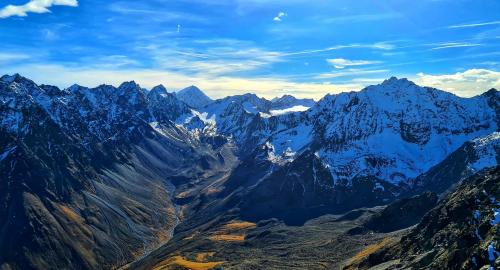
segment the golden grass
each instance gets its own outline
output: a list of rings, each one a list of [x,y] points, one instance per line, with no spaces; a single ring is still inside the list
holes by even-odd
[[[370,245],[365,248],[359,252],[353,257],[350,260],[349,266],[347,268],[348,270],[355,269],[359,269],[355,266],[365,259],[370,255],[378,251],[387,246],[393,242],[394,242],[394,239],[390,237],[386,237],[388,238],[385,238],[381,241],[375,244]]]
[[[232,221],[229,223],[225,224],[217,231],[212,235],[207,238],[214,241],[239,242],[243,242],[246,236],[245,231],[256,227],[255,223],[243,221]]]
[[[219,241],[236,242],[243,242],[245,239],[245,235],[235,235],[223,234],[219,234],[217,235],[213,235],[207,238],[213,241]]]
[[[207,257],[213,257],[215,254],[215,252],[201,252],[203,253],[198,253],[196,256],[196,261],[199,262],[205,262],[207,259]]]
[[[218,193],[220,190],[216,188],[210,187],[207,189],[206,189],[205,193],[206,195],[210,195]]]
[[[179,256],[174,256],[160,263],[154,267],[153,266],[153,270],[163,270],[170,269],[173,265],[177,265],[188,269],[195,270],[208,270],[220,265],[224,263],[225,262],[195,262],[187,260],[183,257]]]
[[[251,222],[244,222],[246,221],[239,222],[235,221],[224,225],[222,228],[224,230],[228,230],[230,231],[235,230],[239,230],[254,229],[256,226],[256,224]]]
[[[180,199],[185,198],[189,196],[191,191],[189,190],[187,191],[185,191],[180,193],[175,196],[176,198]]]
[[[65,217],[72,221],[76,223],[81,223],[83,220],[83,218],[70,208],[64,205],[58,204],[57,205],[57,206],[62,213],[63,213]]]

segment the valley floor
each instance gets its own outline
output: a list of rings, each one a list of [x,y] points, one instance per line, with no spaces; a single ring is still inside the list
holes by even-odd
[[[288,226],[275,219],[261,221],[257,224],[238,220],[216,221],[205,228],[185,231],[174,235],[171,241],[145,258],[129,265],[123,269],[340,269],[356,260],[360,260],[384,246],[399,240],[404,230],[391,233],[369,233],[356,235],[350,232],[359,226],[375,213],[381,211],[382,207],[356,210],[343,215],[326,215],[309,221],[303,226]]]

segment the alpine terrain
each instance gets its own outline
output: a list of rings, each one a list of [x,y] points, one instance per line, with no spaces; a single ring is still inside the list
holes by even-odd
[[[194,85],[174,93],[161,85],[146,90],[131,80],[118,86],[104,85],[93,88],[77,85],[65,89],[36,83],[18,74],[0,77],[0,269],[355,269],[500,269],[500,166],[500,93],[493,88],[468,99],[434,88],[420,86],[406,79],[391,78],[358,91],[330,94],[317,101],[286,95],[269,100],[251,93],[213,100]]]

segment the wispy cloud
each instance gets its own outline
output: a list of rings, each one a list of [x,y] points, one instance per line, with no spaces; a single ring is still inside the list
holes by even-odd
[[[327,62],[333,66],[338,69],[343,69],[346,67],[355,66],[359,66],[375,64],[382,63],[379,61],[357,60],[350,60],[341,58],[337,58],[335,59],[327,59]]]
[[[438,50],[451,48],[468,47],[474,47],[481,46],[481,44],[477,43],[456,42],[455,42],[451,42],[447,43],[442,43],[437,46],[438,47],[431,48],[431,50]]]
[[[282,53],[283,56],[287,56],[304,55],[319,53],[334,51],[344,49],[362,48],[366,49],[389,50],[395,49],[395,45],[392,44],[387,42],[376,42],[378,43],[366,44],[356,44],[338,45],[332,46],[327,48],[306,50],[293,52],[286,52]]]
[[[123,15],[136,16],[149,20],[157,22],[166,22],[173,21],[177,22],[182,21],[186,21],[206,24],[210,22],[209,18],[190,12],[177,11],[173,10],[168,10],[164,8],[156,6],[152,6],[145,2],[136,2],[132,4],[129,2],[116,2],[109,5],[109,10],[115,13]]]
[[[386,20],[400,18],[402,17],[402,14],[398,13],[383,13],[379,14],[362,14],[345,16],[331,17],[320,20],[324,23],[349,23],[364,22],[373,21]]]
[[[136,68],[141,66],[140,62],[127,56],[123,55],[106,55],[102,56],[85,57],[79,60],[83,62],[90,68],[113,69],[125,69]]]
[[[470,69],[465,71],[452,74],[431,75],[423,73],[419,73],[415,79],[417,83],[428,86],[434,87],[452,92],[460,96],[470,97],[480,94],[491,88],[500,88],[500,72],[486,69]]]
[[[320,74],[315,77],[317,79],[330,79],[344,77],[352,77],[364,75],[376,74],[389,72],[389,70],[385,69],[368,70],[366,69],[348,69],[350,70],[336,71],[325,73]]]
[[[463,24],[453,25],[446,28],[452,29],[459,28],[466,28],[477,27],[493,25],[499,25],[500,23],[500,21],[493,21],[489,22],[475,23]]]
[[[26,54],[16,53],[4,53],[0,52],[0,64],[8,63],[9,62],[25,60],[30,58],[30,56]]]
[[[50,12],[49,8],[53,6],[69,6],[74,7],[78,6],[78,0],[32,0],[27,3],[23,5],[8,5],[0,9],[0,18],[6,18],[14,16],[25,17],[29,13],[48,13]]]
[[[275,16],[273,20],[277,22],[281,22],[283,18],[287,16],[287,13],[283,12],[279,12],[277,16],[276,17]]]
[[[197,41],[203,43],[203,49],[188,47],[184,43],[178,44],[174,43],[166,45],[162,44],[152,44],[137,47],[135,51],[143,52],[143,57],[152,61],[154,67],[166,70],[180,71],[193,74],[204,74],[212,76],[221,76],[234,75],[235,73],[252,71],[268,67],[275,63],[284,61],[283,56],[278,52],[269,51],[255,46],[249,42],[233,40],[215,40],[203,40]],[[192,43],[197,43],[195,39]]]

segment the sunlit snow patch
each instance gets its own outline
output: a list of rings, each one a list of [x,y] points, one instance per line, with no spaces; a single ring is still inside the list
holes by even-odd
[[[489,167],[493,167],[497,165],[497,154],[500,150],[500,132],[495,132],[487,136],[473,140],[477,156],[479,157],[478,160],[473,163],[472,166],[476,171]]]
[[[306,111],[310,108],[305,106],[299,105],[288,108],[277,110],[270,110],[270,114],[273,116],[281,115],[294,112],[301,112]]]

